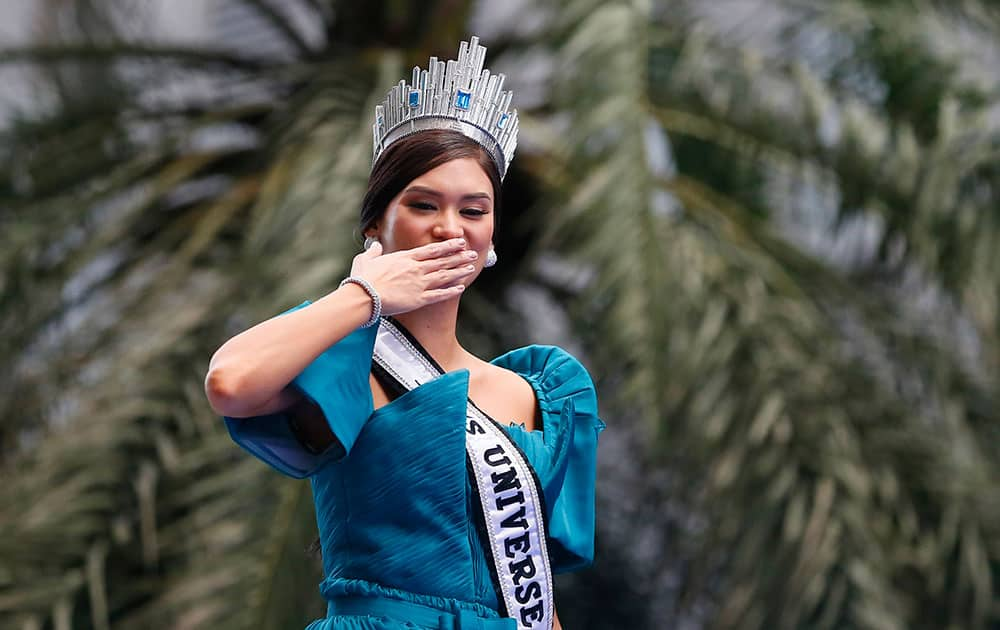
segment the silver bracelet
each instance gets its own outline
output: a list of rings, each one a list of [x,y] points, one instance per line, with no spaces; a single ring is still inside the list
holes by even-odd
[[[382,306],[380,297],[372,285],[367,281],[362,278],[355,276],[350,276],[341,281],[339,287],[343,287],[345,284],[352,283],[359,285],[370,297],[372,301],[372,312],[371,317],[360,327],[365,328],[370,327],[378,323],[381,316]]]

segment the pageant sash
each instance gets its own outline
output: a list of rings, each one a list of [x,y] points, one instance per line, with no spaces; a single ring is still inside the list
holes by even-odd
[[[484,534],[489,550],[493,576],[500,596],[501,614],[515,620],[519,630],[552,630],[554,617],[552,575],[547,546],[545,523],[545,505],[540,484],[521,450],[495,421],[480,410],[470,400],[467,405],[466,424],[466,450],[468,466],[486,530]],[[399,388],[408,391],[443,374],[443,370],[404,329],[383,317],[376,338],[373,361]]]

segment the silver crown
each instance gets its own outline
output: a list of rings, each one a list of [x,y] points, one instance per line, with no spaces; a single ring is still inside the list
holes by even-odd
[[[480,45],[478,37],[472,36],[469,42],[461,42],[457,60],[438,61],[437,57],[430,57],[428,70],[414,67],[410,85],[403,80],[389,91],[385,100],[375,108],[373,166],[388,146],[405,136],[425,130],[442,129],[458,131],[482,145],[494,159],[502,179],[505,175],[515,150],[518,130],[517,110],[508,111],[512,97],[512,92],[502,90],[505,79],[503,74],[492,75],[484,66],[486,48]]]

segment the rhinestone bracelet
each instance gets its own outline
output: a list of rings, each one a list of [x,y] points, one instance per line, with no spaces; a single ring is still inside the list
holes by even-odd
[[[345,284],[352,283],[359,285],[370,297],[372,301],[372,312],[371,317],[360,327],[365,328],[370,327],[378,323],[381,316],[382,305],[380,297],[372,285],[367,281],[360,277],[354,276],[349,276],[340,283],[339,287],[343,287]]]

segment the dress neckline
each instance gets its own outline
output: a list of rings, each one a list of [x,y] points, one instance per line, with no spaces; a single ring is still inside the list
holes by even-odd
[[[517,375],[530,386],[533,394],[535,411],[541,425],[534,430],[528,430],[525,423],[504,423],[497,420],[480,407],[469,395],[469,381],[465,378],[465,399],[485,416],[500,426],[507,429],[516,429],[526,433],[543,433],[545,428],[547,411],[546,406],[542,404],[544,394],[539,383],[533,374],[528,374],[501,364],[504,360],[523,351],[528,351],[533,346],[524,346],[502,353],[487,362],[492,365],[509,371]],[[413,346],[439,373],[435,381],[450,374],[470,373],[468,368],[446,371],[405,326],[394,317],[389,316],[384,318],[401,333]],[[374,409],[374,400],[372,400],[373,415],[391,407],[396,402],[410,393],[418,390],[433,381],[429,381],[411,390],[404,391],[381,407]],[[373,368],[379,367],[373,361]]]

